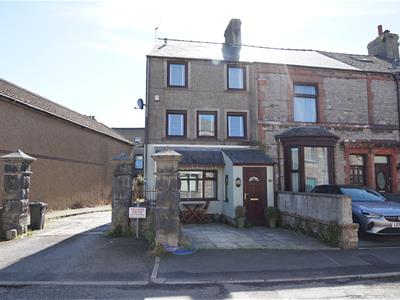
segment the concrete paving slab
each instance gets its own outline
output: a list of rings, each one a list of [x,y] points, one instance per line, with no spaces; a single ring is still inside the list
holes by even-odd
[[[192,224],[182,226],[183,234],[191,239],[199,249],[253,249],[257,248],[262,249],[285,249],[312,250],[333,249],[323,244],[317,240],[307,236],[291,231],[280,228],[253,227],[240,229],[226,224],[215,223],[213,224]]]

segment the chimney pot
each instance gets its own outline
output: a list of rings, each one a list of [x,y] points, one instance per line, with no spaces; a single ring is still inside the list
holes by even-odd
[[[377,29],[378,27],[378,34],[379,36],[383,34],[383,30],[382,25],[378,25]]]

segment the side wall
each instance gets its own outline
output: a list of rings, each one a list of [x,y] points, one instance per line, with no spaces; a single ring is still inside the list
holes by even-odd
[[[0,156],[19,149],[38,159],[32,165],[32,176],[30,198],[31,202],[42,201],[48,203],[50,209],[62,209],[77,205],[85,206],[109,201],[111,195],[112,167],[109,162],[113,156],[122,152],[131,152],[131,145],[85,128],[67,122],[52,116],[0,99]],[[0,203],[2,203],[3,192],[2,175],[3,171],[0,167]]]

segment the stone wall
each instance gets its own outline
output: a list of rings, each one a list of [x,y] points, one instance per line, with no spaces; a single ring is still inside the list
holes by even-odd
[[[379,74],[369,75],[365,73],[323,69],[313,69],[302,67],[283,67],[260,64],[255,68],[256,72],[257,96],[259,110],[258,115],[258,140],[266,146],[266,153],[279,163],[275,166],[276,184],[276,189],[283,190],[284,184],[284,172],[283,149],[278,146],[275,136],[286,129],[293,127],[315,125],[325,128],[340,138],[335,148],[335,168],[336,182],[342,184],[347,180],[345,171],[346,163],[343,144],[345,140],[362,140],[399,141],[399,136],[396,88],[392,75],[388,74]],[[314,123],[293,122],[293,86],[294,82],[316,85],[318,89],[317,106],[318,122]],[[400,189],[400,180],[398,183],[397,191]],[[393,164],[397,163],[393,159]],[[374,181],[371,186],[374,187]]]
[[[352,218],[351,197],[340,195],[332,195],[305,193],[279,192],[277,199],[277,206],[281,214],[281,224],[283,227],[301,231],[311,236],[317,237],[330,244],[335,244],[344,249],[353,249],[358,247],[358,239],[357,235],[358,225],[352,223]]]

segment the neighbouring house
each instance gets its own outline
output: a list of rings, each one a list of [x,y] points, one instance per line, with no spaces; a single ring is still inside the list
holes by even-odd
[[[144,148],[145,132],[145,128],[112,128],[113,130],[117,132],[122,136],[133,143],[133,148],[135,164],[135,175],[141,174],[143,177],[144,173]]]
[[[295,50],[243,45],[241,41],[241,21],[233,18],[226,29],[224,43],[201,42],[164,39],[147,55],[147,98],[145,156],[145,176],[148,185],[154,185],[154,163],[150,155],[166,148],[173,149],[183,155],[179,167],[181,201],[206,200],[209,204],[208,212],[221,214],[233,219],[235,206],[244,205],[247,209],[247,219],[254,224],[263,224],[263,207],[274,206],[274,191],[308,191],[317,184],[334,183],[364,184],[388,192],[397,192],[399,188],[399,86],[400,72],[398,48],[398,35],[380,29],[379,36],[368,45],[369,55],[356,55],[307,50]]]
[[[41,201],[48,203],[50,209],[63,209],[72,207],[87,206],[110,201],[113,166],[110,161],[112,157],[122,152],[131,152],[132,142],[101,123],[97,122],[93,116],[85,116],[58,104],[5,80],[0,79],[0,155],[8,154],[18,149],[37,159],[32,166],[33,171],[30,192],[30,200],[34,202]],[[0,167],[0,203],[2,203],[3,190],[3,171]]]

